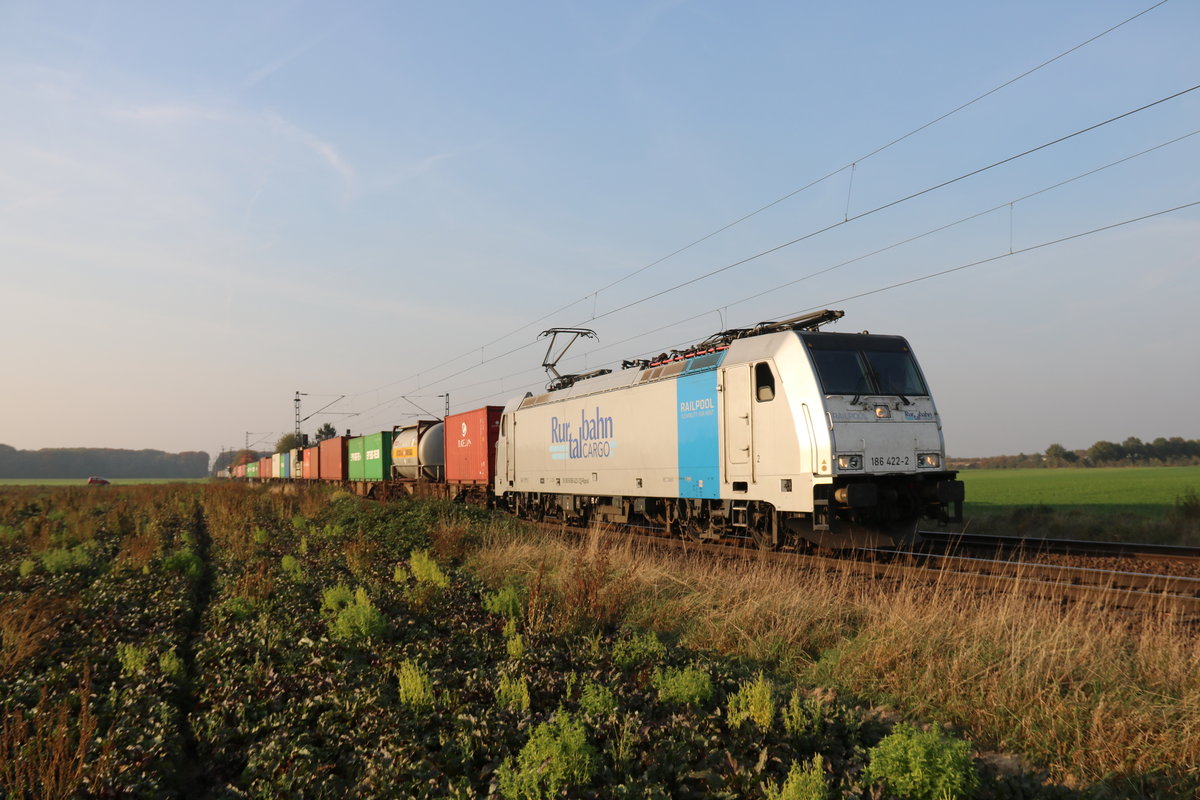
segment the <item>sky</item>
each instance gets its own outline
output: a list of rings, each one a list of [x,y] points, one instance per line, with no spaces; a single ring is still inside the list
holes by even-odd
[[[1200,111],[1200,4],[1179,0],[970,3],[626,2],[73,2],[0,0],[0,442],[19,448],[100,447],[217,452],[250,444],[267,449],[294,426],[296,392],[305,433],[326,422],[358,434],[441,414],[495,404],[545,386],[543,329],[584,325],[598,336],[575,344],[558,369],[578,373],[692,344],[715,332],[829,307],[846,313],[830,330],[901,334],[910,340],[934,393],[950,455],[979,456],[1163,436],[1200,436]]]

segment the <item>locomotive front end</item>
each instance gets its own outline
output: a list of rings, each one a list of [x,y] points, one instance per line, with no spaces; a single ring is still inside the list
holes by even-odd
[[[829,441],[828,462],[823,456],[817,473],[829,476],[828,482],[813,485],[817,527],[836,530],[838,522],[860,523],[883,531],[913,525],[920,516],[945,521],[962,521],[963,484],[945,465],[945,451],[940,419],[924,377],[907,341],[899,336],[805,332],[800,335],[810,359],[817,384],[823,394]]]

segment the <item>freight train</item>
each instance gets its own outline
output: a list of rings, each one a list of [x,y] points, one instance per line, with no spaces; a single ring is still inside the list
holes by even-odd
[[[693,540],[746,539],[763,548],[890,546],[913,534],[918,520],[961,521],[964,490],[954,471],[946,469],[941,422],[926,380],[908,343],[902,336],[819,331],[843,313],[830,310],[723,332],[691,348],[582,375],[556,376],[543,394],[527,393],[508,402],[358,437],[341,437],[235,468],[234,477],[249,479],[320,480],[340,482],[362,495],[380,497],[400,493],[450,497],[488,503],[528,518],[586,525],[595,522],[646,526]]]

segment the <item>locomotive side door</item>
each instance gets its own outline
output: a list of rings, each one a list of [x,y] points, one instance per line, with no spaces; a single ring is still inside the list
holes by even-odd
[[[725,442],[724,453],[725,483],[752,480],[752,452],[753,430],[751,395],[750,364],[738,364],[722,370]]]

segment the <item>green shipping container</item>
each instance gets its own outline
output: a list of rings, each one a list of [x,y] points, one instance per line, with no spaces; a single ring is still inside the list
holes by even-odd
[[[361,438],[364,446],[363,459],[365,480],[376,481],[382,481],[389,480],[391,476],[392,454],[392,432],[387,431],[368,435]]]
[[[348,479],[352,481],[360,481],[367,480],[365,475],[364,450],[364,444],[366,437],[356,437],[348,440],[347,445],[348,471]]]
[[[246,465],[246,478],[258,478],[259,465],[257,461],[256,461]]]

